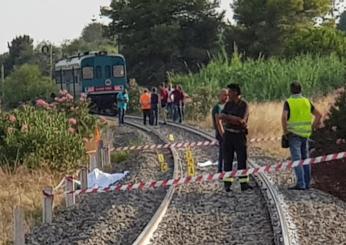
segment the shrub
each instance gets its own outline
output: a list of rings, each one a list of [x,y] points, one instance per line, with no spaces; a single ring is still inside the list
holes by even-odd
[[[335,103],[331,108],[328,114],[328,120],[326,120],[325,124],[327,128],[331,129],[336,132],[337,137],[342,139],[346,139],[346,123],[345,125],[346,117],[346,93],[344,89],[339,95]]]
[[[0,113],[0,165],[6,164],[12,166],[24,164],[31,168],[46,166],[52,169],[64,170],[76,167],[78,161],[85,156],[85,151],[83,143],[83,137],[89,137],[92,133],[96,125],[96,119],[88,114],[88,104],[86,101],[74,102],[70,95],[65,92],[60,95],[55,103],[49,104],[42,100],[37,100],[37,107],[26,105],[7,113]]]
[[[25,64],[21,66],[8,76],[5,81],[4,91],[5,97],[4,101],[6,105],[12,108],[16,106],[21,102],[26,102],[32,100],[36,98],[48,98],[51,92],[55,91],[55,84],[51,81],[49,77],[43,76],[38,66]]]

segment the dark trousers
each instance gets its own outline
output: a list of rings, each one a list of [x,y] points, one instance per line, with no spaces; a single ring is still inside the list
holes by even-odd
[[[151,109],[145,109],[141,110],[143,111],[143,124],[146,125],[147,117],[149,121],[150,118],[150,115]]]
[[[121,108],[119,108],[118,111],[119,124],[124,124],[125,109]]]
[[[217,141],[218,139],[219,144],[219,148],[218,165],[218,172],[222,172],[223,170],[223,160],[224,162],[223,157],[224,159],[223,152],[223,139],[217,132],[216,137]]]
[[[173,107],[174,105],[173,109],[174,107],[173,114],[173,120],[174,122],[178,122],[181,123],[182,121],[182,113],[181,106],[178,104],[174,104]]]
[[[233,162],[234,158],[234,154],[236,154],[237,158],[237,163],[238,170],[245,169],[246,169],[247,163],[246,165],[247,159],[247,142],[246,135],[243,133],[232,133],[226,130],[224,136],[223,146],[224,162],[224,170],[225,172],[232,171]],[[230,186],[231,184],[230,182],[225,182],[225,184],[228,183]],[[240,179],[240,181],[242,186],[242,184],[244,184]],[[244,177],[240,177],[241,180],[241,178],[247,178],[246,176]]]
[[[154,106],[152,106],[151,113],[153,125],[158,125],[158,106],[156,105]]]

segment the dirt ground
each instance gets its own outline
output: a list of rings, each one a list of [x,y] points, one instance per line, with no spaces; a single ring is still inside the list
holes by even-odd
[[[312,168],[312,173],[315,183],[313,187],[317,188],[323,191],[331,194],[341,199],[341,200],[346,201],[346,159],[339,160],[313,165]],[[317,156],[334,153],[346,151],[346,144],[337,145],[336,141],[337,138],[335,133],[331,130],[325,128],[316,133],[314,139],[316,140],[315,145],[315,150],[312,154],[312,157]]]

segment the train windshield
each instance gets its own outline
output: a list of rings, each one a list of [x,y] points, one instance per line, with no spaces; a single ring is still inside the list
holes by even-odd
[[[93,79],[93,67],[89,66],[87,67],[83,67],[82,72],[83,79],[84,79],[88,80]]]
[[[116,65],[114,66],[113,67],[113,77],[123,77],[125,75],[124,66],[122,65]]]

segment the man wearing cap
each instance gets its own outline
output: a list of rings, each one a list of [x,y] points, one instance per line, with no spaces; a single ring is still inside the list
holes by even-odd
[[[295,81],[290,84],[291,96],[285,102],[281,120],[282,122],[283,133],[288,140],[292,161],[301,160],[305,159],[309,157],[309,139],[312,133],[313,129],[317,129],[319,126],[321,118],[321,114],[313,105],[310,100],[302,96],[301,91],[301,84],[297,81]],[[297,181],[296,185],[288,189],[294,190],[304,190],[310,188],[311,172],[311,168],[310,164],[302,166],[298,166],[294,168]]]
[[[238,170],[246,169],[247,163],[247,140],[246,136],[248,131],[247,128],[247,124],[249,113],[248,103],[241,98],[241,90],[239,84],[232,83],[227,86],[229,91],[229,100],[225,105],[223,109],[219,118],[223,121],[224,127],[225,132],[223,136],[224,169],[225,173],[226,172],[232,171],[234,156],[235,153],[237,156],[237,162]],[[244,191],[252,188],[248,183],[250,178],[247,176],[240,176],[239,179],[242,191]],[[224,182],[225,191],[229,193],[232,182],[231,180],[225,179]]]

